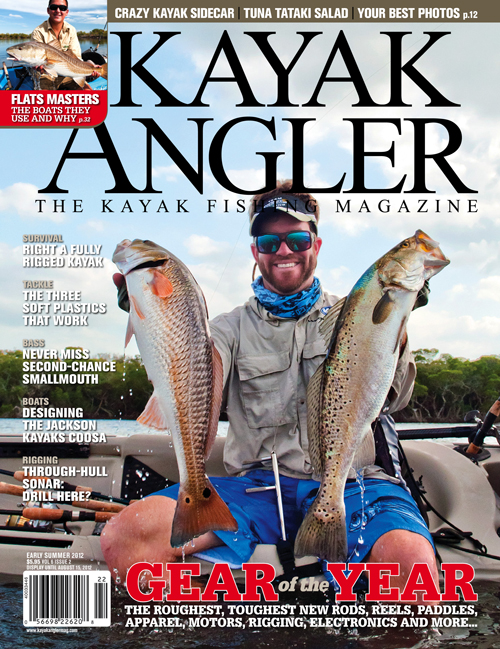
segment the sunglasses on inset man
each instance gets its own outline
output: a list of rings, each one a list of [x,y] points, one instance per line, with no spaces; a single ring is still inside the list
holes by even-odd
[[[68,9],[68,7],[64,5],[51,4],[50,3],[49,8],[51,11],[55,11],[59,10],[63,13],[67,11]]]
[[[282,241],[284,241],[291,252],[301,252],[309,250],[316,237],[316,235],[310,231],[294,231],[296,232],[281,233],[265,234],[254,237],[254,242],[259,253],[264,254],[271,254],[275,253],[279,250]]]

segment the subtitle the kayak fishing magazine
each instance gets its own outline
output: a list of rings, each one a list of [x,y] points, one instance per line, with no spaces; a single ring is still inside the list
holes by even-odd
[[[392,647],[481,645],[498,635],[500,559],[500,379],[499,62],[497,54],[500,8],[484,1],[406,6],[388,3],[253,5],[184,4],[136,6],[131,2],[23,1],[14,5],[0,4],[0,188],[2,313],[0,367],[0,549],[1,635],[10,646],[36,647],[70,633],[77,644],[106,642],[120,648],[132,638],[146,646],[302,644],[381,640]]]

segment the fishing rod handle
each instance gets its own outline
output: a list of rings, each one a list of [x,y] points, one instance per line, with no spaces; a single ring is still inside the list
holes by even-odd
[[[71,504],[76,507],[98,511],[117,513],[121,512],[127,506],[117,503],[109,503],[100,501],[92,500],[86,501],[73,501]]]
[[[3,482],[0,482],[0,493],[18,496],[22,496],[24,491],[23,487]]]
[[[110,512],[79,512],[67,510],[38,508],[25,508],[22,512],[23,516],[31,520],[36,520],[59,521],[65,522],[70,521],[77,521],[106,522],[116,514]]]
[[[476,454],[480,452],[486,435],[493,425],[496,419],[500,414],[500,396],[494,403],[486,415],[482,425],[475,435],[466,452],[468,454]]]

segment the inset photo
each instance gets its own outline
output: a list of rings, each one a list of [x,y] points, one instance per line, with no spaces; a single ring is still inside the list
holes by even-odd
[[[0,6],[0,126],[94,127],[104,120],[107,110],[107,85],[108,81],[107,64],[107,5],[100,0],[91,0],[83,6],[76,0],[75,5],[71,0],[49,0],[48,4],[43,0],[23,0],[16,4],[15,10],[1,6],[4,2]]]

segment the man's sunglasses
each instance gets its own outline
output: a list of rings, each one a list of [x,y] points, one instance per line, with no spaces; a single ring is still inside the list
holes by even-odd
[[[310,231],[296,231],[296,232],[265,234],[254,237],[254,242],[259,253],[264,254],[270,254],[275,253],[279,250],[282,241],[284,241],[291,252],[301,252],[309,250],[316,237],[316,235]]]
[[[59,10],[63,13],[67,11],[68,9],[68,7],[63,5],[51,4],[50,3],[49,8],[51,11],[55,11]]]

